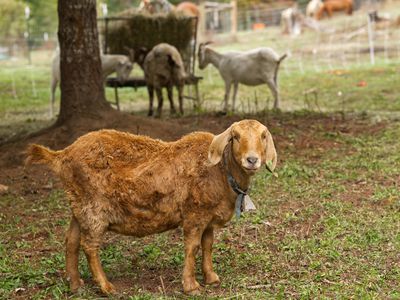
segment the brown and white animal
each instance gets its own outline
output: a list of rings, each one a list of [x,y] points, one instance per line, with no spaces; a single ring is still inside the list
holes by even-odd
[[[200,12],[198,7],[195,3],[185,1],[180,3],[175,7],[175,11],[180,12],[182,12],[184,15],[192,17],[198,17],[200,16]]]
[[[122,82],[128,79],[131,72],[133,68],[133,65],[128,56],[122,55],[101,54],[100,58],[101,58],[103,76],[104,80],[110,75],[115,72],[117,76],[118,80]],[[53,58],[52,63],[51,86],[50,110],[52,116],[54,111],[55,93],[58,83],[60,80],[60,54],[58,50],[57,50]]]
[[[199,45],[198,57],[199,59],[199,68],[204,69],[210,63],[217,68],[225,83],[224,108],[225,113],[228,109],[228,101],[230,97],[231,86],[234,85],[232,109],[234,111],[235,107],[236,97],[239,83],[250,86],[255,86],[263,84],[268,85],[274,97],[274,109],[279,108],[280,97],[279,93],[277,77],[280,64],[287,55],[279,56],[273,49],[264,47],[251,50],[245,52],[233,51],[227,52],[222,54],[208,47],[206,42]]]
[[[288,34],[292,36],[295,36],[301,34],[301,30],[302,24],[304,17],[299,9],[297,4],[295,4],[295,5],[286,9],[282,11],[281,16],[281,23],[282,33],[284,34]]]
[[[314,18],[321,7],[322,7],[323,3],[321,0],[312,0],[307,4],[306,11],[306,16],[310,18]]]
[[[94,279],[100,286],[102,291],[107,294],[115,292],[115,288],[108,280],[102,268],[99,253],[103,235],[108,231],[139,237],[162,232],[179,227],[183,228],[185,250],[185,258],[182,282],[185,293],[197,293],[200,287],[195,275],[195,256],[201,246],[202,252],[202,270],[205,284],[216,284],[221,281],[213,269],[211,254],[212,250],[214,230],[222,227],[232,218],[238,197],[227,180],[229,173],[243,192],[249,188],[251,177],[265,165],[272,171],[276,166],[277,156],[272,136],[264,125],[254,120],[243,120],[234,124],[217,136],[206,132],[196,132],[188,135],[175,142],[165,142],[147,137],[110,130],[104,130],[93,132],[79,138],[71,145],[61,151],[54,151],[39,145],[30,145],[27,152],[27,163],[47,164],[61,179],[71,206],[72,216],[66,240],[66,273],[69,278],[71,291],[76,291],[84,284],[78,271],[79,253],[81,246],[86,256]]]
[[[156,114],[157,117],[161,117],[163,102],[162,88],[166,88],[170,105],[171,114],[175,114],[176,110],[173,101],[173,87],[176,86],[178,91],[179,109],[180,114],[183,114],[183,89],[187,75],[186,75],[183,62],[181,56],[178,51],[174,46],[164,43],[162,43],[155,46],[147,55],[144,60],[143,67],[149,95],[149,110],[148,115],[153,116],[153,108],[154,90],[156,91],[158,102],[158,106]]]
[[[321,7],[316,15],[316,19],[319,20],[322,18],[325,12],[327,13],[328,17],[332,17],[334,11],[344,11],[349,15],[351,15],[353,10],[353,1],[351,0],[327,0],[329,1],[325,1]]]
[[[152,14],[159,13],[168,13],[174,11],[183,13],[185,15],[193,17],[199,17],[199,10],[198,6],[194,3],[186,1],[179,3],[176,7],[167,0],[142,0],[139,5],[138,10],[144,12]]]

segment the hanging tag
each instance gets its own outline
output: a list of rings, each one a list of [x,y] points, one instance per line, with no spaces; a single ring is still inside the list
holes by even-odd
[[[243,210],[244,212],[256,210],[256,208],[253,202],[249,196],[247,195],[244,196],[243,206]]]

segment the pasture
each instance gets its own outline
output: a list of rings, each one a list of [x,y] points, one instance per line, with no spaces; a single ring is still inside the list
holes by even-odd
[[[307,31],[301,39],[280,38],[277,28],[257,33],[240,33],[236,43],[214,45],[217,50],[246,49],[263,45],[274,47],[281,53],[289,49],[298,49],[283,64],[279,77],[282,98],[280,111],[270,110],[273,100],[266,85],[255,88],[240,86],[238,111],[235,115],[217,116],[223,96],[223,82],[213,67],[197,73],[204,77],[201,83],[202,109],[193,112],[190,101],[185,102],[187,115],[179,118],[166,117],[162,120],[146,119],[147,94],[145,89],[120,91],[122,110],[139,118],[135,125],[121,121],[114,128],[135,133],[144,133],[169,141],[196,130],[206,130],[219,134],[234,121],[244,118],[255,118],[267,125],[274,137],[279,159],[277,168],[278,178],[272,177],[266,170],[259,173],[253,181],[250,194],[257,207],[256,212],[245,214],[238,220],[234,219],[216,235],[213,258],[216,271],[222,280],[220,287],[206,287],[198,298],[225,299],[400,299],[400,122],[400,64],[394,37],[399,36],[399,29],[389,32],[394,44],[394,50],[378,55],[374,66],[369,63],[368,52],[357,58],[348,56],[330,60],[331,54],[314,55],[313,48],[305,49],[305,45],[319,44],[318,53],[322,52],[323,42],[316,42],[316,35]],[[79,296],[71,296],[65,276],[64,236],[69,221],[70,211],[59,181],[44,167],[25,168],[12,157],[21,157],[25,146],[23,142],[10,143],[51,124],[55,120],[49,118],[50,51],[33,52],[33,66],[26,66],[24,62],[0,62],[0,183],[9,186],[9,191],[0,195],[0,299],[98,299],[101,294],[93,282],[85,257],[81,255],[80,271],[86,284]],[[183,263],[183,246],[181,229],[140,239],[109,234],[104,242],[101,257],[105,271],[120,292],[119,299],[178,299],[187,297],[181,292],[181,271]],[[59,142],[60,149],[73,141],[66,139]],[[107,99],[113,99],[113,89],[107,89]],[[75,134],[84,134],[89,127]]]

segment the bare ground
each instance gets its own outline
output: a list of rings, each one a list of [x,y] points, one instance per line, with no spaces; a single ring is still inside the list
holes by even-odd
[[[375,134],[385,129],[385,123],[372,124],[367,121],[357,117],[349,117],[345,119],[340,115],[276,113],[270,112],[252,116],[222,116],[210,115],[192,116],[172,119],[153,119],[124,114],[122,118],[120,114],[111,113],[106,119],[106,123],[94,120],[82,120],[74,124],[72,129],[69,125],[51,129],[45,129],[38,133],[16,139],[0,146],[0,183],[9,187],[8,193],[23,202],[16,206],[12,204],[5,208],[4,215],[8,216],[21,215],[20,227],[30,223],[41,223],[42,214],[20,211],[24,207],[35,206],[37,201],[41,198],[47,197],[53,188],[62,188],[59,182],[45,167],[39,166],[25,168],[23,164],[25,147],[31,143],[37,143],[46,145],[54,149],[61,149],[72,143],[76,138],[90,131],[97,130],[103,128],[109,128],[147,135],[165,140],[174,140],[192,131],[209,131],[215,133],[223,132],[232,122],[245,118],[252,118],[257,119],[266,125],[271,131],[274,137],[281,164],[289,157],[293,155],[304,155],[311,162],[318,162],[321,153],[333,147],[339,147],[335,141],[324,134],[331,133],[356,136],[362,134]],[[137,278],[114,278],[113,282],[120,291],[129,293],[134,281],[136,286],[140,286],[142,290],[149,292],[160,293],[160,283],[161,277],[167,290],[180,290],[180,284],[175,275],[180,273],[180,270],[137,270]],[[32,242],[32,248],[25,254],[32,259],[36,259],[46,254],[58,250],[44,248],[42,241],[47,238],[47,230],[15,238]],[[315,214],[307,224],[297,224],[293,230],[298,230],[300,235],[307,235],[311,225],[323,216]],[[369,194],[370,190],[355,188],[353,193],[346,193],[346,201],[356,202],[361,197],[360,193]],[[30,289],[15,296],[21,299],[31,296],[36,293],[35,289]],[[302,205],[294,202],[281,209],[295,211]],[[54,235],[63,235],[62,225],[54,229]],[[65,218],[65,213],[54,213],[51,218]],[[170,236],[179,242],[179,232],[173,232]],[[351,147],[345,147],[345,151],[352,152]],[[64,275],[64,270],[60,270],[60,276]],[[214,293],[219,294],[218,289]]]

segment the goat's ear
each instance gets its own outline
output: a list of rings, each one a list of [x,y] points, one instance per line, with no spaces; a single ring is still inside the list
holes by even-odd
[[[266,147],[265,152],[266,150],[266,167],[270,172],[274,174],[274,172],[273,172],[276,166],[277,162],[277,155],[273,140],[272,136],[268,131],[267,135],[266,139],[267,139]]]
[[[208,156],[208,162],[210,166],[213,166],[217,164],[221,161],[223,153],[225,148],[228,144],[231,139],[231,135],[233,123],[230,127],[220,134],[215,136],[214,137],[209,147]]]
[[[198,49],[200,52],[200,48],[201,49],[206,46],[213,43],[212,41],[206,41],[208,42],[200,43]]]

